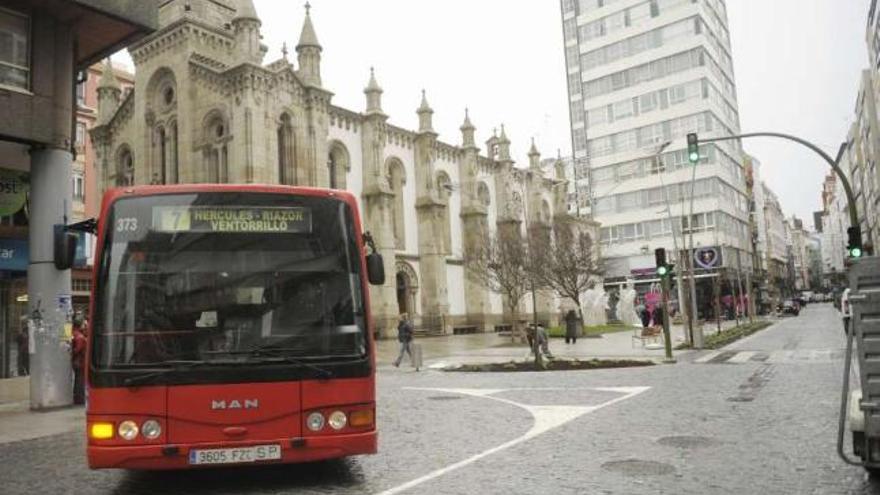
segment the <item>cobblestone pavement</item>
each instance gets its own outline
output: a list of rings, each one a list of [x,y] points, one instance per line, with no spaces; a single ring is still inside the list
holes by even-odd
[[[379,377],[380,454],[347,460],[296,466],[271,466],[170,473],[133,473],[117,471],[89,471],[84,465],[82,431],[0,444],[0,494],[65,492],[71,494],[184,493],[188,494],[379,493],[481,494],[485,493],[624,494],[857,494],[880,493],[880,483],[867,478],[860,469],[844,465],[835,455],[836,422],[844,341],[837,314],[828,304],[808,306],[800,317],[787,319],[718,353],[705,351],[686,355],[678,364],[631,369],[544,373],[451,373],[382,368]]]

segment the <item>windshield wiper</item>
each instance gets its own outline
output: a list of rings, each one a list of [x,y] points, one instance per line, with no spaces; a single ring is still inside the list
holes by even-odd
[[[320,367],[303,360],[284,354],[284,352],[294,350],[300,351],[300,349],[269,347],[260,347],[251,349],[228,351],[220,351],[231,355],[246,355],[260,358],[256,360],[249,360],[246,362],[273,363],[284,363],[295,364],[302,367],[307,368],[319,373],[319,378],[325,379],[334,377],[333,372],[325,368]]]
[[[145,373],[126,378],[122,383],[126,386],[132,386],[151,378],[167,374],[172,372],[181,371],[201,365],[218,363],[216,361],[194,360],[168,360],[152,364],[161,365],[170,365],[170,368]],[[218,364],[231,364],[228,362],[222,361]]]

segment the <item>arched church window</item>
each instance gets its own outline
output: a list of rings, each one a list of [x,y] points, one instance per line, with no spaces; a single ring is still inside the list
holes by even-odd
[[[285,184],[292,185],[296,183],[296,176],[294,164],[295,148],[295,141],[291,119],[287,113],[283,113],[280,118],[280,122],[277,131],[278,155],[278,180],[280,184]]]
[[[154,163],[151,183],[162,184],[166,184],[167,159],[168,155],[166,133],[165,128],[160,125],[155,129],[152,142],[153,154],[153,163]]]
[[[168,138],[168,160],[167,183],[178,183],[179,181],[178,139],[178,129],[177,122],[173,121],[169,126]]]
[[[448,255],[452,253],[451,238],[451,194],[453,189],[451,181],[447,173],[443,171],[437,172],[436,184],[438,191],[438,196],[445,205],[444,213],[441,220],[443,233],[442,246],[442,252]]]
[[[549,223],[551,218],[551,211],[549,203],[543,199],[541,209],[541,216],[540,221],[544,223]]]
[[[387,161],[388,178],[389,184],[394,195],[392,206],[393,212],[392,218],[395,241],[395,247],[398,249],[405,249],[404,195],[403,188],[406,182],[405,170],[402,162],[396,158],[392,158]]]
[[[328,171],[330,188],[335,189],[347,189],[347,182],[346,178],[347,172],[350,167],[349,156],[347,150],[343,144],[335,141],[331,146],[328,159]]]
[[[203,151],[207,181],[213,183],[228,183],[230,179],[229,175],[228,160],[228,149],[227,144],[229,140],[228,130],[224,118],[218,111],[214,111],[206,118],[204,132],[205,145]]]
[[[134,165],[132,152],[127,145],[123,145],[118,152],[117,164],[115,182],[117,187],[134,186]]]
[[[479,201],[482,205],[488,208],[491,204],[491,196],[488,185],[484,182],[480,181],[478,187],[477,193]]]

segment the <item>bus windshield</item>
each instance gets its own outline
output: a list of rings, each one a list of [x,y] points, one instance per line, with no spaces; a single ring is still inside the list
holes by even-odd
[[[98,277],[96,316],[93,328],[93,361],[95,369],[136,369],[164,367],[183,362],[214,363],[260,363],[251,357],[265,355],[295,359],[327,360],[367,356],[367,348],[360,261],[351,209],[345,202],[332,198],[261,193],[213,192],[132,197],[116,201],[109,212]]]

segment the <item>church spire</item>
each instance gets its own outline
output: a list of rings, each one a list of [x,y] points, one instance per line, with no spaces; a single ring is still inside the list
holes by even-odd
[[[102,75],[99,84],[98,88],[114,88],[119,89],[120,87],[119,83],[115,75],[110,58],[108,57],[105,61],[103,68]]]
[[[462,137],[463,147],[468,148],[476,148],[475,139],[474,133],[476,128],[472,123],[469,117],[469,112],[467,108],[465,108],[465,118],[463,123],[460,129],[462,133]]]
[[[417,111],[420,123],[419,128],[419,133],[429,132],[433,132],[432,121],[432,117],[433,111],[427,101],[425,90],[423,88],[421,103]]]
[[[537,149],[535,144],[534,137],[532,137],[530,150],[528,154],[530,162],[530,167],[534,169],[535,168],[539,168],[540,164],[539,159],[540,161],[540,153]]]
[[[115,75],[110,59],[106,58],[102,75],[97,88],[98,102],[98,113],[97,124],[102,125],[108,123],[115,113],[121,99],[121,87]]]
[[[367,100],[367,113],[382,113],[381,102],[381,97],[383,90],[379,85],[375,77],[374,67],[370,67],[370,79],[367,86],[364,90]]]
[[[259,20],[252,0],[236,0],[236,12],[234,20],[241,19],[248,19],[260,21]]]
[[[236,12],[232,22],[239,58],[238,62],[247,62],[261,65],[263,57],[263,47],[260,40],[261,36],[260,31],[261,22],[258,17],[252,0],[235,0]]]
[[[317,38],[310,14],[311,5],[307,2],[305,5],[306,15],[299,40],[296,49],[298,55],[299,71],[301,77],[304,83],[313,86],[321,86],[320,66],[322,48]]]
[[[297,51],[302,47],[317,47],[320,51],[321,46],[317,38],[313,24],[311,20],[310,13],[311,5],[307,2],[305,5],[306,15],[302,29],[299,42],[297,46]]]

